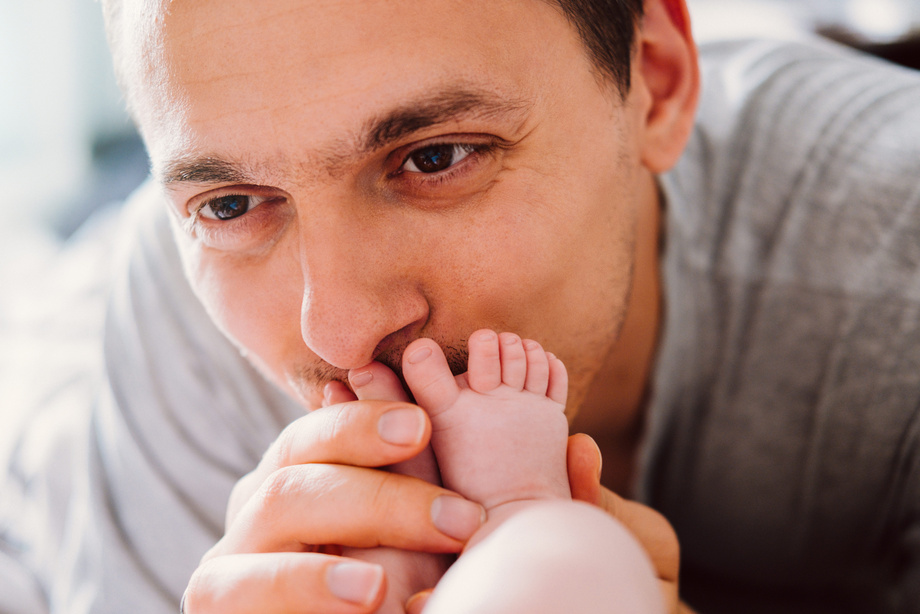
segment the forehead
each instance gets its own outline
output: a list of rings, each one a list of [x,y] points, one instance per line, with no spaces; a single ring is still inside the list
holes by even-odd
[[[154,160],[175,155],[175,150],[212,149],[218,144],[209,141],[219,135],[221,148],[241,149],[251,145],[252,134],[257,131],[283,150],[309,131],[313,147],[335,147],[334,140],[343,138],[343,127],[366,121],[369,116],[407,100],[464,88],[514,98],[546,96],[559,68],[558,50],[584,55],[577,36],[561,13],[548,3],[529,0],[481,1],[425,0],[171,0],[157,19],[146,22],[157,49],[145,54],[149,68],[143,80],[135,84],[135,105]],[[585,71],[592,69],[585,57]]]

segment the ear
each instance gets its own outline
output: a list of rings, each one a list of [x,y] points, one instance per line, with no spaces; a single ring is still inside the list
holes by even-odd
[[[689,16],[685,0],[645,0],[645,14],[637,36],[637,52],[633,60],[633,82],[630,98],[635,96],[641,129],[640,138],[642,163],[653,173],[661,173],[670,169],[679,159],[692,130],[699,95],[700,81],[696,47],[691,34]]]

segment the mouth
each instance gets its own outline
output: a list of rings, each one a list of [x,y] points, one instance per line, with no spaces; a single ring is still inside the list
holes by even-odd
[[[338,368],[324,361],[318,360],[312,363],[301,365],[288,379],[289,384],[298,391],[301,397],[305,399],[311,399],[316,396],[321,399],[323,390],[328,383],[339,381],[352,390],[348,380],[349,370]],[[467,371],[468,355],[466,340],[458,343],[454,342],[447,343],[438,341],[444,353],[452,373],[458,375]],[[396,374],[404,388],[412,396],[403,376],[401,362],[407,344],[400,347],[389,349],[375,356],[374,360],[389,368]]]

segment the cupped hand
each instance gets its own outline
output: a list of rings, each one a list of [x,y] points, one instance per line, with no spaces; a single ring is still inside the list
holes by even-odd
[[[290,424],[271,446],[256,469],[237,483],[228,506],[225,535],[204,557],[189,584],[185,598],[185,614],[253,612],[354,613],[372,612],[382,603],[386,590],[387,576],[379,564],[340,555],[348,548],[372,548],[383,546],[434,553],[456,553],[481,524],[482,507],[421,478],[378,469],[417,457],[427,447],[431,426],[424,411],[408,402],[351,399],[319,409]],[[330,401],[342,399],[333,389]]]

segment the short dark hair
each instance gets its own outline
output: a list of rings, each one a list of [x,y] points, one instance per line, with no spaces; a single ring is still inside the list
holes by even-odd
[[[643,0],[548,0],[559,8],[577,31],[596,68],[617,87],[624,97],[629,90],[631,79],[631,61],[636,29],[643,15]]]

